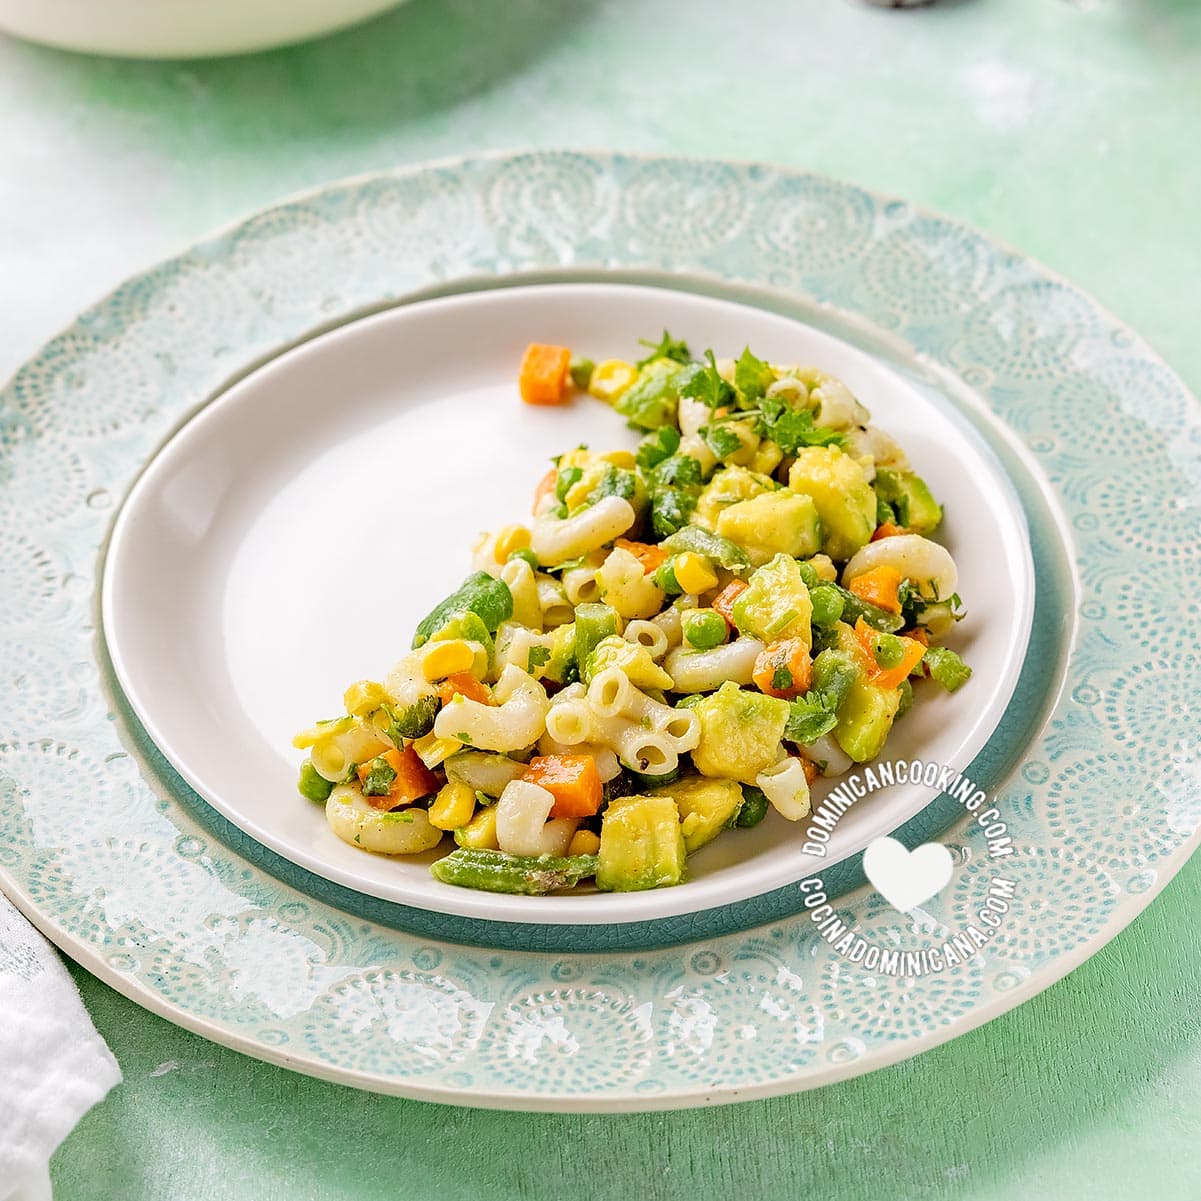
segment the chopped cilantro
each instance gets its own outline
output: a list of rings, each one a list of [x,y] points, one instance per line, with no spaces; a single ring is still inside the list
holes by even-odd
[[[400,747],[404,739],[417,738],[429,732],[433,725],[440,703],[438,695],[431,693],[421,697],[411,705],[404,707],[395,707],[385,703],[381,707],[387,720],[383,731],[385,735],[395,746]]]
[[[785,454],[795,454],[800,448],[808,446],[841,446],[846,441],[841,433],[830,428],[816,425],[812,414],[808,409],[793,409],[777,398],[764,397],[760,404],[762,431],[764,436],[779,445]]]
[[[684,341],[673,338],[665,328],[658,344],[653,343],[648,339],[638,339],[641,345],[650,348],[651,353],[635,364],[638,369],[657,359],[668,359],[681,364],[687,364],[691,359],[689,348]]]
[[[721,424],[713,424],[703,429],[701,433],[706,443],[718,459],[723,459],[741,449],[743,445],[742,441],[737,434],[729,425]]]
[[[810,691],[790,701],[790,714],[783,737],[798,744],[808,744],[828,733],[835,728],[838,719],[836,709],[821,692]]]
[[[636,491],[637,481],[633,472],[621,468],[609,467],[605,472],[601,481],[589,496],[589,502],[594,503],[602,497],[611,496],[618,496],[628,500],[633,498]]]
[[[367,772],[362,783],[362,793],[366,796],[384,796],[388,794],[397,775],[396,771],[388,761],[381,756],[370,761]]]
[[[713,350],[707,350],[705,363],[693,363],[681,370],[677,378],[677,384],[679,395],[700,400],[712,409],[731,403],[735,397],[734,388],[722,378],[717,369]]]
[[[776,374],[767,363],[755,356],[748,348],[744,349],[735,367],[735,385],[746,401],[753,405],[765,395],[767,388],[776,380]]]
[[[644,437],[639,446],[636,455],[637,466],[645,472],[648,472],[676,452],[680,443],[680,434],[674,426],[664,426]]]
[[[664,488],[652,494],[651,501],[651,522],[655,538],[663,539],[675,533],[688,525],[697,503],[696,495],[683,489],[675,488]]]
[[[679,368],[673,361],[652,361],[640,371],[638,379],[614,403],[615,410],[626,418],[631,427],[648,431],[675,423],[678,402],[677,377],[688,368]]]
[[[664,487],[685,487],[700,486],[702,482],[702,471],[700,462],[691,456],[684,454],[673,454],[661,462],[651,473],[650,483],[652,490]]]

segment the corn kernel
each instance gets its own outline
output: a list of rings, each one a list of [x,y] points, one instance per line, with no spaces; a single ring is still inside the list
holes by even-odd
[[[369,680],[360,680],[348,687],[344,695],[344,703],[348,713],[357,717],[363,717],[377,709],[390,699],[382,684]]]
[[[602,461],[620,469],[629,470],[634,470],[636,466],[636,459],[633,453],[625,450],[615,450],[602,453],[597,457]]]
[[[699,595],[716,587],[718,579],[707,558],[694,552],[685,552],[677,557],[674,564],[674,571],[677,582],[686,594]]]
[[[593,832],[587,829],[579,829],[573,836],[568,848],[568,855],[592,855],[599,853],[600,843],[600,838]]]
[[[586,502],[596,488],[601,484],[604,479],[607,469],[598,462],[594,462],[584,466],[582,476],[566,492],[563,499],[569,513]]]
[[[569,451],[560,456],[556,468],[561,472],[567,468],[574,466],[583,469],[592,463],[594,456],[586,447],[580,446]]]
[[[459,740],[451,738],[442,738],[431,732],[412,742],[412,748],[428,769],[432,769],[440,765],[446,759],[459,750],[463,745]]]
[[[588,389],[591,395],[609,403],[614,403],[636,381],[638,374],[637,369],[630,363],[620,360],[611,359],[598,364],[594,370],[590,379]]]
[[[776,443],[769,441],[762,441],[748,464],[749,469],[760,474],[771,475],[783,460],[783,451]]]
[[[498,563],[504,564],[513,552],[526,549],[530,546],[531,538],[531,531],[524,526],[514,524],[503,527],[497,534],[494,543],[494,557]]]
[[[296,749],[308,749],[329,736],[346,732],[352,728],[353,722],[351,716],[317,723],[313,726],[301,731],[294,736],[292,744]]]
[[[497,810],[495,805],[479,809],[472,820],[465,826],[454,829],[454,838],[457,845],[477,849],[500,849],[496,834]]]
[[[808,562],[823,582],[833,582],[837,580],[838,572],[831,558],[824,554],[818,554],[811,557]]]
[[[451,830],[465,826],[471,821],[475,810],[476,799],[474,790],[463,782],[449,781],[439,792],[430,807],[428,813],[430,823],[440,830]]]
[[[451,639],[445,641],[434,643],[422,659],[422,670],[427,681],[435,681],[457,673],[470,671],[475,661],[475,650],[465,639]]]

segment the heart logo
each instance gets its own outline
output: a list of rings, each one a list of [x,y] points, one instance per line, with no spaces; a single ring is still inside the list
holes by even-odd
[[[863,869],[869,881],[893,908],[903,913],[907,913],[936,895],[949,883],[953,873],[953,859],[949,850],[941,843],[926,843],[910,851],[900,841],[888,836],[881,836],[868,845],[864,852]]]

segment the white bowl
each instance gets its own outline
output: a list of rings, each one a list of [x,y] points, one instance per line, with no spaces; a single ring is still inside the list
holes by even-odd
[[[977,674],[953,697],[929,687],[889,740],[886,758],[925,759],[965,769],[995,729],[1016,686],[1033,614],[1033,572],[1023,516],[997,462],[964,425],[875,358],[795,320],[727,301],[653,288],[606,284],[560,284],[487,291],[414,304],[347,325],[297,348],[249,375],[183,427],[138,479],[115,524],[103,580],[102,623],[117,676],[151,737],[193,787],[232,822],[281,855],[336,883],[404,904],[477,918],[557,924],[634,922],[711,909],[798,881],[818,866],[801,854],[804,822],[792,826],[773,813],[756,829],[728,833],[690,859],[691,880],[677,887],[641,893],[508,897],[440,884],[427,871],[431,857],[388,860],[339,842],[325,823],[322,809],[296,793],[293,732],[341,711],[342,689],[355,678],[379,678],[406,650],[419,619],[469,573],[469,546],[480,530],[527,517],[532,490],[553,455],[583,442],[599,447],[633,446],[635,438],[610,409],[586,396],[563,408],[537,409],[520,404],[515,379],[522,348],[531,339],[565,344],[598,359],[632,354],[638,338],[669,329],[695,347],[737,353],[745,343],[776,361],[811,362],[842,376],[902,444],[948,510],[941,536],[955,556],[969,616],[955,635]],[[896,786],[849,810],[832,837],[826,867],[902,824],[929,802],[930,790]]]
[[[191,58],[246,53],[310,39],[351,25],[396,6],[404,0],[0,0],[0,30],[18,37],[64,49],[96,54],[143,58]]]

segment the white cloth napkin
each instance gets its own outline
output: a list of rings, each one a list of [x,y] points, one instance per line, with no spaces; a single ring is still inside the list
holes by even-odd
[[[114,1057],[92,1023],[71,978],[50,945],[0,893],[0,1201],[49,1201],[51,1194],[48,1166],[51,1155],[84,1114],[122,1078]]]

